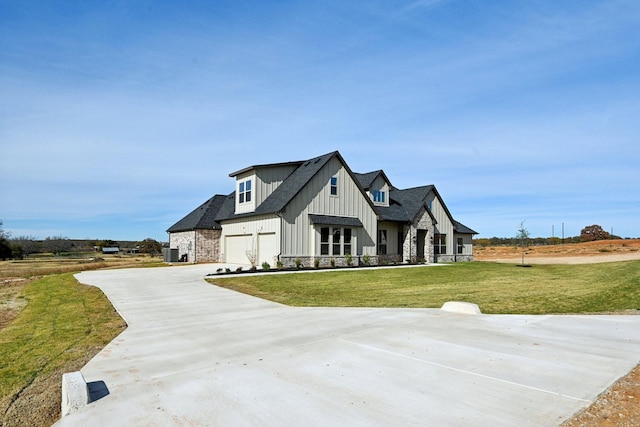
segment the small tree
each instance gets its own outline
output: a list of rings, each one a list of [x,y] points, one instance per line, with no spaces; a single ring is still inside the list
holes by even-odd
[[[0,220],[0,259],[5,260],[12,257],[12,249],[9,243],[8,238],[10,237],[10,233],[4,231],[3,224],[2,220]]]
[[[522,250],[522,265],[524,265],[525,251],[525,249],[528,245],[529,237],[530,237],[529,233],[524,224],[524,221],[521,221],[518,231],[518,232],[515,237],[519,244]]]
[[[151,238],[147,238],[141,242],[140,241],[139,247],[140,252],[148,254],[152,256],[162,253],[162,244],[159,242]]]

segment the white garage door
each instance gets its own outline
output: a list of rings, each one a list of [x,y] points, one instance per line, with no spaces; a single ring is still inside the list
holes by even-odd
[[[278,253],[276,237],[276,233],[264,233],[258,235],[258,267],[260,267],[265,261],[273,267],[275,266],[275,258]]]
[[[252,235],[237,235],[233,236],[225,236],[225,258],[227,263],[246,264],[250,264],[250,261],[246,253],[252,250]]]

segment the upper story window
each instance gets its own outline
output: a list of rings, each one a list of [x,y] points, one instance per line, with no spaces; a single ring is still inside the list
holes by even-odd
[[[385,193],[384,191],[376,190],[372,192],[373,198],[373,202],[375,203],[379,203],[384,204],[385,202]]]
[[[338,177],[336,176],[330,178],[330,194],[334,196],[337,196],[338,194]]]
[[[238,198],[239,203],[251,202],[252,192],[252,182],[251,180],[247,180],[239,183],[239,187],[238,194],[239,200]]]

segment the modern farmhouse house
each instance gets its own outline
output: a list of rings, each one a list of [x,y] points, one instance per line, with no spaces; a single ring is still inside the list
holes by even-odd
[[[337,264],[344,266],[349,258],[354,265],[365,262],[376,264],[413,261],[442,262],[471,261],[473,257],[472,237],[476,232],[454,220],[434,185],[405,189],[395,189],[382,170],[362,174],[352,172],[340,153],[336,151],[309,160],[251,166],[229,174],[235,181],[235,191],[228,195],[215,195],[168,229],[170,248],[177,249],[181,259],[190,262],[218,262],[259,265],[266,262],[273,266],[279,261],[286,266],[301,263],[305,266]]]

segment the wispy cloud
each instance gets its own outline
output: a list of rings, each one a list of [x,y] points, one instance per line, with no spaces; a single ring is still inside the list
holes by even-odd
[[[7,229],[28,217],[33,225],[57,220],[62,234],[74,236],[73,225],[64,218],[82,219],[83,229],[120,226],[128,232],[164,238],[165,229],[212,194],[230,192],[233,183],[227,174],[250,164],[301,159],[339,149],[356,171],[383,169],[397,187],[435,183],[461,221],[482,233],[510,235],[513,220],[528,219],[534,234],[547,233],[547,223],[556,216],[584,222],[591,215],[628,235],[640,235],[635,218],[640,214],[631,189],[640,187],[634,161],[640,154],[636,139],[640,133],[638,95],[640,3],[622,0],[604,3],[415,1],[401,6],[377,3],[308,3],[258,4],[253,9],[215,3],[186,6],[171,2],[109,6],[98,2],[64,6],[3,5],[0,24],[13,37],[0,39],[0,141],[0,215]],[[608,202],[593,210],[594,199]],[[38,230],[24,221],[19,228]],[[135,218],[149,219],[146,228]]]

